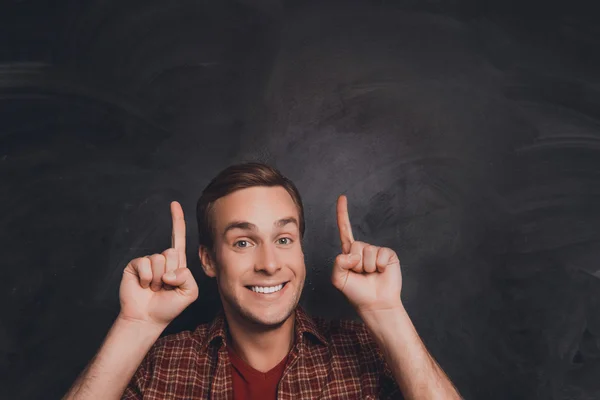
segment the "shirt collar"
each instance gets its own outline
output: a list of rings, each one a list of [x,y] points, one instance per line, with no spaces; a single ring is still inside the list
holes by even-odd
[[[226,326],[224,313],[222,309],[221,309],[210,324],[208,328],[208,331],[204,341],[203,341],[201,347],[204,351],[208,345],[214,343],[217,339],[221,339],[221,343],[226,343]]]
[[[323,344],[328,345],[328,342],[321,332],[318,328],[315,322],[305,311],[302,307],[298,306],[296,309],[296,319],[295,330],[296,338],[299,339],[303,334],[308,333],[315,337]]]
[[[319,330],[315,322],[300,305],[296,308],[295,321],[295,334],[296,340],[300,340],[304,334],[308,333],[317,339],[323,344],[328,345],[328,341]],[[226,329],[226,320],[223,310],[220,310],[209,326],[206,338],[202,344],[202,349],[205,350],[208,345],[220,339],[222,343],[226,343],[227,338]]]

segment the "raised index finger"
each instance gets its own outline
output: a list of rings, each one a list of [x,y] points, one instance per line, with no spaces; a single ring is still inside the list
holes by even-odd
[[[183,211],[181,205],[176,201],[171,202],[172,226],[172,247],[176,249],[179,254],[179,268],[187,268],[186,255],[186,226]]]
[[[351,246],[354,241],[353,235],[348,212],[347,199],[345,195],[340,195],[337,202],[337,221],[343,253],[347,255],[350,251]]]

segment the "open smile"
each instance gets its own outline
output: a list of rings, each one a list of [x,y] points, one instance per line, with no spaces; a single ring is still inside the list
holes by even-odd
[[[278,285],[272,286],[246,286],[246,288],[258,294],[268,295],[269,294],[277,293],[283,290],[283,289],[287,284],[289,282],[285,282]]]

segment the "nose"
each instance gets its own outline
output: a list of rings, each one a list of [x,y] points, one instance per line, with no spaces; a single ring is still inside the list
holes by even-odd
[[[262,271],[268,274],[273,274],[281,268],[278,262],[277,258],[276,249],[269,244],[261,245],[258,258],[255,264],[255,271],[258,272]]]

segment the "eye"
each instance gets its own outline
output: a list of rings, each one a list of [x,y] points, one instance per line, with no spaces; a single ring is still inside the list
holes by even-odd
[[[278,239],[281,241],[282,240],[287,240],[290,242],[286,243],[281,243],[284,244],[291,244],[292,240],[293,239],[285,237],[283,238]]]
[[[239,243],[246,243],[247,245],[248,241],[246,240],[240,240],[234,243],[234,247],[242,248],[246,248],[248,246],[243,246],[241,247],[236,245]]]

